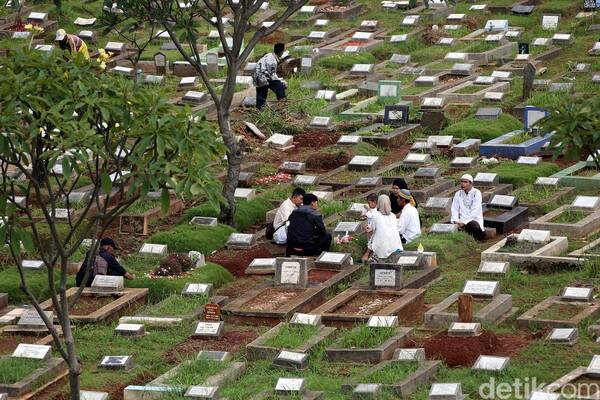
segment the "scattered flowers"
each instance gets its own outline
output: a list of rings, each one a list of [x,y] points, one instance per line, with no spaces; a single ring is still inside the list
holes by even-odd
[[[37,35],[40,34],[44,32],[44,28],[43,28],[40,26],[31,24],[27,24],[24,26],[25,30],[32,32],[33,35]]]
[[[279,184],[280,183],[288,182],[292,180],[292,176],[290,174],[284,173],[278,173],[274,175],[270,175],[257,179],[256,183],[260,185],[275,183]]]
[[[97,59],[99,63],[99,69],[103,71],[106,69],[106,62],[110,59],[113,54],[112,52],[106,52],[106,50],[102,48],[101,47],[98,51],[98,55]]]
[[[346,234],[342,236],[336,236],[335,238],[335,242],[337,245],[344,244],[348,243],[355,239],[353,236]]]

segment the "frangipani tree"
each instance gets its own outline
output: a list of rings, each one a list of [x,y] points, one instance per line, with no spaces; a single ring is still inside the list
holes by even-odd
[[[185,1],[163,0],[116,0],[117,5],[124,12],[117,16],[123,21],[133,20],[139,23],[145,22],[152,26],[159,25],[168,33],[176,48],[182,56],[195,70],[200,77],[216,107],[217,120],[221,136],[227,149],[228,169],[222,192],[225,201],[221,207],[220,219],[225,223],[234,224],[235,202],[234,193],[238,183],[243,155],[243,149],[231,127],[230,120],[230,109],[232,104],[238,74],[261,39],[275,31],[309,0],[285,0],[286,7],[266,25],[262,24],[252,25],[252,19],[258,15],[268,3],[264,0],[197,0]],[[207,25],[216,31],[226,63],[227,69],[222,89],[219,93],[215,84],[210,81],[201,55],[196,45],[201,36],[202,27]]]
[[[133,203],[151,191],[161,191],[163,210],[169,207],[169,190],[181,195],[215,197],[216,184],[208,164],[218,161],[222,150],[216,142],[218,136],[186,108],[177,108],[151,89],[137,86],[122,78],[99,74],[97,64],[77,57],[66,63],[60,52],[47,53],[24,50],[4,59],[0,83],[0,215],[1,219],[0,236],[8,246],[20,275],[22,289],[43,319],[53,338],[55,349],[67,363],[69,369],[70,399],[79,399],[79,376],[81,372],[68,313],[82,292],[82,286],[74,297],[67,298],[68,261],[86,238],[99,238],[111,223]],[[40,301],[30,289],[22,263],[25,257],[41,259],[47,271],[50,296],[62,334],[40,309]],[[72,199],[84,179],[88,180],[87,195],[77,206]],[[97,251],[98,241],[93,239],[91,251]],[[64,219],[58,218],[61,211],[67,215]]]

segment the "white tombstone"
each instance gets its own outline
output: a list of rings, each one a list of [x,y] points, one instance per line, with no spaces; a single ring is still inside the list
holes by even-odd
[[[12,357],[19,358],[25,358],[39,360],[45,360],[49,358],[51,354],[51,346],[47,345],[40,345],[28,344],[20,343],[17,347],[12,354]]]
[[[499,290],[499,282],[495,281],[480,281],[468,280],[465,284],[462,293],[471,295],[475,297],[494,297],[498,294]]]

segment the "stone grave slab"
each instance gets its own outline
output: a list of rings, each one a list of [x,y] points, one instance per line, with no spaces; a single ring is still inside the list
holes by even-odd
[[[425,207],[425,211],[430,211],[436,213],[446,213],[450,211],[452,203],[452,198],[446,197],[438,197],[434,196],[428,198]],[[453,224],[447,224],[450,225],[455,225]]]
[[[413,178],[418,179],[434,180],[440,177],[441,175],[441,169],[437,167],[421,167],[423,168],[418,168],[414,174],[413,173]]]
[[[397,54],[393,54],[391,58],[390,57],[390,62],[397,64],[406,64],[410,63],[411,57],[410,55]]]
[[[290,324],[305,325],[317,326],[321,326],[322,324],[320,315],[301,313],[294,313],[293,317],[290,320]]]
[[[437,43],[438,45],[442,45],[451,46],[455,44],[456,40],[454,38],[442,37],[444,38],[440,38]]]
[[[352,235],[360,233],[364,224],[363,222],[349,221],[343,221],[338,223],[334,229],[334,234],[345,234]]]
[[[440,234],[457,233],[458,231],[458,226],[455,224],[447,224],[435,223],[437,224],[433,224],[429,231],[430,234]]]
[[[455,157],[451,162],[450,166],[451,168],[462,169],[471,168],[475,166],[477,161],[478,160],[474,157]]]
[[[226,243],[226,247],[229,249],[246,249],[252,247],[256,245],[256,234],[232,233],[229,237]]]
[[[475,152],[479,153],[479,147],[481,143],[481,139],[467,139],[455,145],[454,145],[452,150],[455,156],[465,156],[469,153]]]
[[[300,378],[279,378],[276,384],[275,389],[275,393],[279,395],[283,395],[300,394],[305,390],[306,385],[304,379]]]
[[[471,75],[474,71],[475,67],[474,64],[466,63],[457,63],[452,66],[451,70],[451,74],[454,75],[466,76]]]
[[[96,275],[92,283],[91,287],[91,291],[97,293],[121,293],[124,289],[124,277],[120,276],[100,275]]]
[[[213,288],[213,283],[204,284],[206,283],[193,283],[187,282],[181,292],[182,295],[203,295],[210,296]]]
[[[275,275],[275,285],[279,286],[301,288],[305,288],[308,284],[308,260],[305,258],[287,258],[282,257],[276,258]]]
[[[108,400],[110,395],[106,392],[92,391],[86,391],[82,390],[81,392],[80,390],[80,400]]]
[[[381,327],[395,327],[399,326],[398,320],[398,316],[373,316],[368,319],[367,326],[374,328]]]
[[[36,270],[43,269],[45,266],[42,260],[22,260],[21,264],[23,268]]]
[[[502,195],[494,194],[490,199],[487,204],[488,207],[493,207],[509,209],[513,209],[518,204],[518,199],[514,196]]]
[[[382,185],[382,177],[377,176],[373,177],[360,177],[356,184],[356,187],[376,187]]]
[[[234,194],[234,198],[238,201],[248,201],[254,199],[256,196],[256,189],[248,188],[236,188]]]
[[[200,321],[196,326],[194,331],[191,337],[208,338],[213,338],[220,339],[224,334],[224,322],[222,321],[216,322],[212,322]]]
[[[309,125],[311,128],[330,129],[334,126],[332,126],[331,118],[329,117],[320,116],[317,116],[313,117]]]
[[[306,166],[304,162],[284,161],[278,168],[279,172],[289,173],[290,174],[304,174],[306,171]]]
[[[528,165],[535,166],[540,165],[542,161],[542,158],[537,156],[520,156],[517,161],[518,164]]]
[[[562,290],[561,296],[562,300],[567,301],[574,301],[589,302],[593,300],[593,288],[583,287],[567,287]]]
[[[546,230],[524,229],[520,232],[517,238],[518,241],[525,241],[535,243],[549,243],[551,240],[551,235],[550,231]]]
[[[350,70],[350,74],[355,75],[367,75],[372,74],[374,69],[374,65],[372,64],[354,64]]]
[[[123,336],[130,337],[140,337],[146,334],[145,328],[143,324],[138,324],[120,323],[115,329],[115,333]]]
[[[443,109],[446,104],[446,100],[444,98],[438,97],[425,97],[422,102],[421,104],[421,108],[424,109],[432,109],[434,110]]]
[[[331,252],[324,252],[319,255],[315,261],[315,266],[319,268],[339,270],[343,269],[347,266],[352,264],[353,262],[351,254],[347,253]]]
[[[476,186],[480,186],[487,187],[494,186],[499,184],[499,178],[497,174],[493,173],[477,173],[477,174],[474,179],[474,185]]]
[[[463,293],[472,295],[474,297],[480,297],[491,298],[496,297],[499,293],[499,282],[495,281],[481,281],[467,280],[463,288]]]
[[[23,312],[18,320],[17,324],[18,328],[22,329],[31,330],[36,330],[47,331],[46,325],[38,312],[34,309],[35,310],[28,310]],[[46,316],[49,321],[54,321],[54,313],[51,311],[44,311]]]
[[[576,197],[571,206],[571,208],[575,210],[588,211],[594,211],[600,208],[600,197],[594,196],[576,196]]]
[[[167,245],[160,244],[156,244],[144,243],[139,251],[139,254],[142,255],[163,256],[167,255],[168,251]]]
[[[459,383],[434,383],[430,388],[428,400],[460,400],[463,398],[461,384]]]
[[[303,370],[307,368],[308,364],[308,355],[304,353],[295,352],[284,350],[282,350],[273,361],[274,365],[287,369],[294,370]]]
[[[133,366],[133,361],[131,356],[105,356],[103,358],[98,366],[100,368],[116,370],[130,370]]]
[[[439,80],[438,76],[419,76],[419,77],[415,79],[414,84],[417,86],[435,86],[439,84]]]
[[[305,186],[314,186],[318,185],[320,179],[319,176],[303,175],[296,175],[293,182],[294,185]]]
[[[269,145],[271,147],[282,150],[287,150],[293,148],[293,135],[286,135],[277,133],[270,136],[266,141]]]
[[[383,388],[381,384],[368,384],[362,383],[357,385],[354,389],[352,393],[352,399],[358,399],[377,398],[381,393]]]
[[[348,170],[373,170],[379,163],[379,157],[375,156],[364,156],[358,155],[353,157],[350,161],[348,165]]]
[[[427,165],[431,163],[431,155],[427,154],[414,153],[410,153],[404,158],[403,163],[404,165],[413,166],[423,166]]]
[[[219,388],[218,386],[191,386],[187,388],[184,397],[194,399],[217,399],[218,392]]]
[[[44,361],[49,359],[51,355],[51,346],[47,345],[38,345],[21,343],[17,347],[12,354],[12,357],[19,358],[24,358]]]
[[[426,360],[425,348],[399,348],[401,349],[396,349],[393,356],[393,360],[404,361],[422,362]]]
[[[470,336],[479,336],[481,333],[481,323],[476,322],[470,323],[466,323],[456,322],[452,323],[448,329],[448,335],[451,336],[469,337]]]
[[[333,192],[329,191],[323,191],[313,190],[313,192],[312,192],[318,199],[319,200],[328,201],[332,201],[333,199]]]
[[[247,274],[274,274],[276,262],[276,258],[255,258],[249,265],[245,272]]]
[[[505,275],[508,271],[510,264],[507,262],[482,261],[481,261],[479,268],[477,272],[481,274],[492,274]]]
[[[402,276],[403,269],[401,266],[388,264],[380,264],[370,263],[369,285],[370,289],[378,289],[382,288],[387,289],[393,288],[394,289],[402,289],[403,285]]]
[[[217,226],[218,222],[217,218],[210,217],[206,217],[196,216],[191,219],[189,223],[192,225],[197,225],[213,227],[213,226]]]
[[[546,342],[553,344],[560,344],[572,346],[577,343],[579,337],[577,328],[553,328],[550,332],[546,337]]]
[[[472,368],[473,370],[489,372],[501,372],[505,370],[508,365],[509,361],[509,357],[502,357],[494,356],[480,355],[476,361]]]

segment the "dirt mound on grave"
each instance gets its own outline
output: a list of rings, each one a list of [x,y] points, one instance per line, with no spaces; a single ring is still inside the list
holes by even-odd
[[[161,260],[159,267],[157,267],[153,273],[154,276],[179,276],[186,272],[190,271],[194,267],[194,263],[192,261],[187,255],[178,253],[174,253],[168,255]]]
[[[484,331],[481,335],[474,337],[454,337],[448,336],[447,332],[442,332],[431,337],[414,342],[414,347],[424,347],[427,358],[439,359],[445,362],[449,367],[471,367],[480,355],[511,356],[526,346],[532,338],[527,336],[511,335],[497,335],[492,332]]]
[[[220,250],[206,257],[206,261],[218,264],[230,271],[235,277],[243,276],[245,270],[254,258],[271,258],[272,256],[267,247],[263,245],[258,245],[260,246],[245,250]]]
[[[289,41],[289,34],[288,36],[285,32],[278,30],[275,31],[269,35],[261,39],[261,43],[268,44],[285,43]]]
[[[317,148],[323,148],[323,147],[335,144],[338,141],[340,134],[336,132],[329,132],[314,130],[308,130],[298,134],[294,135],[294,145],[298,147]]]
[[[340,151],[329,153],[323,152],[314,154],[307,158],[306,163],[306,168],[313,170],[331,170],[339,167],[346,164],[350,161],[350,156],[344,151]]]
[[[421,35],[421,39],[425,44],[432,45],[437,44],[437,43],[441,38],[446,37],[449,35],[446,33],[438,27],[435,31],[432,26],[428,26],[425,30]]]
[[[178,364],[183,357],[197,354],[200,350],[223,351],[234,353],[244,349],[246,345],[254,340],[259,336],[257,332],[249,331],[239,331],[225,332],[223,338],[218,340],[213,339],[189,338],[173,348],[162,358],[171,364]]]

